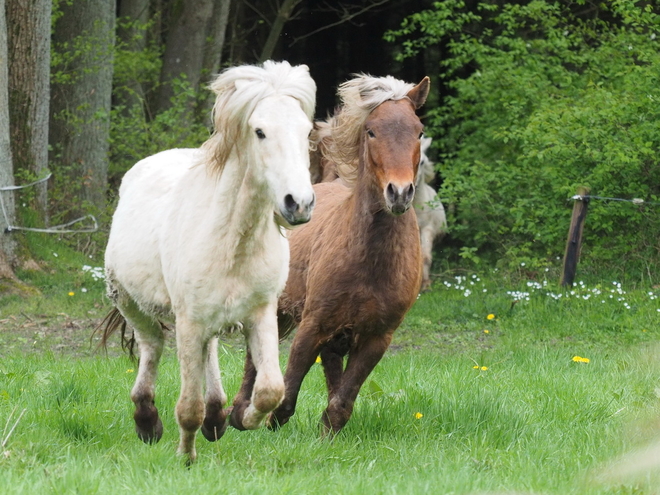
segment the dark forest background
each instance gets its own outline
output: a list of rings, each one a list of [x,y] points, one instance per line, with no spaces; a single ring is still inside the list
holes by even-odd
[[[431,154],[436,163],[438,196],[448,210],[449,230],[440,256],[446,263],[539,267],[563,254],[573,197],[578,186],[588,186],[594,195],[626,201],[592,200],[585,236],[585,257],[598,266],[642,273],[654,273],[660,259],[660,170],[657,159],[660,149],[660,6],[654,1],[446,0],[438,3],[430,0],[0,0],[0,188],[24,184],[52,175],[47,181],[26,189],[2,191],[1,230],[9,224],[41,227],[65,222],[92,213],[102,224],[92,243],[101,251],[122,175],[139,159],[167,148],[198,146],[209,136],[211,97],[205,86],[224,67],[273,59],[308,65],[318,87],[316,118],[324,118],[336,106],[336,86],[358,72],[392,76],[415,83],[428,74],[432,81],[430,98],[420,114],[433,141]],[[11,276],[30,250],[18,234],[0,235],[0,276]]]

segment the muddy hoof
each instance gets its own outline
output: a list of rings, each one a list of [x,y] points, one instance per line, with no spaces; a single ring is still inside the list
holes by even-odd
[[[242,425],[242,418],[244,414],[247,404],[236,406],[238,405],[233,406],[231,413],[229,416],[229,423],[233,428],[242,431],[248,430]]]
[[[231,411],[231,408],[221,410],[213,417],[206,417],[201,427],[201,431],[204,437],[209,441],[213,442],[219,440],[225,432],[227,427],[227,417]]]
[[[158,442],[161,438],[163,434],[163,425],[160,419],[161,418],[157,418],[156,424],[152,426],[144,428],[137,424],[135,429],[138,436],[144,443],[150,444],[154,444]]]

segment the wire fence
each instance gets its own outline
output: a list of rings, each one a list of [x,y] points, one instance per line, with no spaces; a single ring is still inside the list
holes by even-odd
[[[0,208],[2,212],[6,227],[4,232],[9,233],[16,231],[27,231],[53,234],[76,233],[92,233],[98,231],[98,223],[95,217],[90,214],[80,217],[67,223],[45,228],[35,228],[13,225],[10,221],[6,205],[3,196],[3,192],[20,190],[32,187],[45,182],[51,178],[52,174],[50,173],[45,177],[28,184],[17,186],[18,185],[0,187]],[[92,220],[92,226],[78,229],[68,229],[72,226],[87,219]]]

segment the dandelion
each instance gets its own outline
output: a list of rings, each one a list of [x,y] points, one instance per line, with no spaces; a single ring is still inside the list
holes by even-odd
[[[71,290],[68,294],[68,296],[73,296],[76,294],[72,291]]]
[[[415,419],[419,420],[420,419],[423,417],[423,414],[419,412],[416,412],[415,415]]]
[[[127,368],[126,373],[133,373],[134,371],[134,369],[128,369]]]
[[[486,320],[491,320],[495,319],[495,315],[491,313],[492,314],[488,314],[486,318],[488,319]]]
[[[573,362],[580,363],[589,363],[590,361],[590,359],[585,357],[581,357],[576,355],[572,359]]]
[[[486,366],[481,366],[480,370],[483,371],[489,370],[488,369],[488,367]]]
[[[486,334],[488,334],[491,332],[487,329],[485,329],[482,331]]]
[[[473,369],[479,369],[479,367],[480,366],[477,365],[473,366]]]

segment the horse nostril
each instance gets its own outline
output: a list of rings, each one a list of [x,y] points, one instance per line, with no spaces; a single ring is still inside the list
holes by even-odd
[[[395,202],[398,196],[396,190],[392,184],[393,183],[389,183],[386,189],[386,193],[387,197],[391,202]]]
[[[415,185],[411,183],[404,191],[403,196],[406,203],[409,203],[413,199],[415,191]]]
[[[298,203],[296,202],[291,194],[287,194],[284,199],[284,203],[286,210],[293,213],[294,212],[298,209]]]

